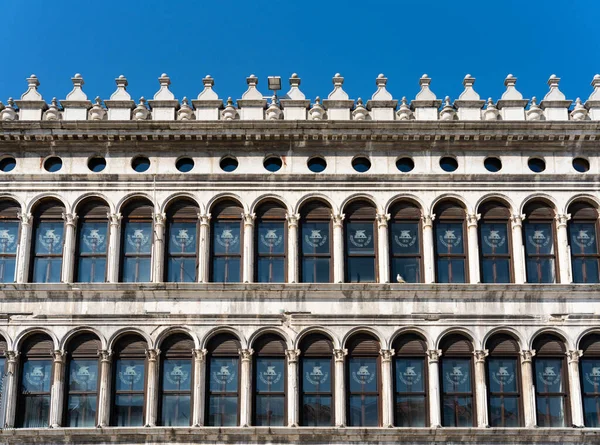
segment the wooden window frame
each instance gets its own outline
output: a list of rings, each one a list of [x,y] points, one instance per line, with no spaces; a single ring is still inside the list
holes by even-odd
[[[557,238],[557,231],[556,222],[553,217],[530,217],[529,213],[526,213],[526,217],[523,223],[523,228],[522,232],[524,249],[525,263],[525,280],[526,284],[555,284],[559,282],[559,268]],[[553,253],[551,254],[529,254],[527,247],[527,228],[529,224],[535,224],[537,223],[550,224],[552,237]],[[537,275],[539,279],[535,282],[530,282],[528,279],[528,270],[527,266],[529,258],[549,259],[553,259],[554,279],[553,283],[542,283],[540,280],[541,277],[539,269]],[[551,207],[547,207],[554,213],[555,213]]]
[[[160,424],[162,420],[163,400],[163,396],[167,396],[171,395],[178,396],[190,396],[190,414],[189,425],[192,426],[194,405],[194,390],[193,392],[195,377],[194,368],[194,359],[192,351],[186,352],[177,349],[173,350],[167,349],[162,357],[160,361],[159,374],[159,382],[157,420],[157,424]],[[164,368],[165,360],[187,360],[191,363],[190,382],[190,390],[165,390],[163,386]]]
[[[393,408],[393,421],[394,427],[398,427],[398,420],[396,415],[397,411],[396,408],[397,404],[396,399],[399,396],[424,396],[424,411],[425,427],[430,426],[429,405],[429,394],[428,387],[429,377],[428,360],[426,352],[422,354],[406,353],[400,352],[396,345],[398,342],[404,335],[400,335],[395,339],[393,343],[396,347],[394,348],[396,352],[393,357],[392,370]],[[419,392],[401,392],[397,391],[396,379],[397,365],[397,359],[402,359],[423,360],[423,373],[422,377],[423,383],[423,391]],[[418,337],[416,334],[404,334],[407,335]],[[412,429],[412,426],[407,427]]]
[[[109,266],[108,255],[110,247],[110,227],[108,218],[104,218],[92,217],[90,218],[83,216],[77,225],[76,238],[75,243],[76,241],[75,255],[73,268],[74,272],[75,282],[79,283],[79,260],[82,258],[95,258],[99,259],[104,258],[106,263],[104,274],[104,282],[107,282],[107,271]],[[101,254],[87,253],[81,253],[80,238],[81,232],[84,223],[105,223],[107,227],[106,234],[106,253]]]
[[[512,252],[513,252],[512,229],[509,216],[505,218],[499,217],[492,217],[488,216],[484,213],[482,216],[477,228],[479,245],[479,255],[480,259],[479,263],[480,267],[480,275],[482,278],[482,284],[484,275],[483,264],[485,259],[503,259],[508,260],[509,268],[509,284],[514,283],[514,264]],[[507,254],[484,254],[482,246],[482,228],[484,224],[488,224],[505,225],[507,230]],[[496,204],[497,207],[502,207],[508,211],[507,207],[502,205],[499,203],[487,203],[490,204]],[[496,284],[494,279],[494,281],[488,284]]]
[[[380,282],[379,277],[378,238],[378,228],[376,215],[374,218],[357,216],[352,216],[344,219],[344,237],[344,282],[350,283],[349,270],[349,263],[352,258],[372,258],[374,263],[374,269],[373,271],[374,281],[362,281],[359,283],[376,283]],[[373,254],[359,253],[351,253],[348,244],[348,226],[355,223],[358,224],[366,224],[370,223],[373,227]],[[360,201],[360,203],[365,207],[373,208],[374,212],[376,213],[375,207],[369,203]],[[348,205],[356,204],[358,203],[351,203]]]
[[[217,258],[235,258],[239,259],[239,274],[240,280],[235,282],[226,280],[222,283],[239,283],[243,282],[243,266],[244,260],[243,255],[244,247],[244,219],[241,211],[239,216],[227,216],[220,215],[211,221],[210,230],[210,269],[210,282],[218,282],[214,280],[214,265]],[[235,254],[227,253],[216,253],[214,243],[214,231],[216,224],[221,222],[226,223],[233,223],[237,221],[240,227],[239,252]],[[236,202],[237,206],[241,208],[240,204]]]
[[[195,258],[195,276],[193,282],[198,282],[200,245],[200,222],[198,218],[184,217],[178,217],[170,213],[173,204],[178,204],[175,201],[167,211],[166,238],[164,248],[164,256],[163,281],[168,282],[185,283],[185,281],[168,281],[169,263],[169,259],[186,259]],[[191,253],[178,253],[172,254],[169,249],[170,239],[172,232],[172,224],[177,223],[195,224],[196,229],[195,252]]]
[[[17,240],[15,240],[15,244],[18,246],[20,242],[21,232],[22,228],[21,226],[21,222],[18,216],[20,211],[20,207],[17,203],[10,201],[2,201],[2,210],[9,208],[15,209],[15,213],[13,217],[9,216],[0,216],[0,224],[5,223],[17,223]],[[12,281],[6,281],[6,279],[1,282],[7,284],[16,282],[17,260],[18,247],[14,253],[8,253],[0,252],[0,258],[5,259],[13,259],[15,266],[15,276],[13,276]]]
[[[61,268],[58,283],[62,282],[62,271],[65,267],[63,253],[64,255],[64,239],[66,232],[65,220],[61,217],[45,217],[40,214],[40,206],[44,208],[44,203],[39,203],[34,212],[34,221],[32,233],[32,237],[30,249],[31,259],[29,267],[29,282],[36,283],[34,274],[35,264],[37,259],[46,259],[61,258]],[[63,225],[63,231],[60,252],[59,254],[39,254],[36,251],[36,240],[40,226],[40,224],[46,222],[61,222]],[[54,202],[54,205],[47,208],[56,207],[62,209],[61,214],[65,213],[65,208],[63,204],[59,202]],[[45,281],[39,283],[49,283],[51,282]]]
[[[462,218],[443,216],[434,220],[434,225],[433,230],[434,236],[435,268],[435,279],[436,283],[447,284],[468,284],[470,281],[469,270],[468,239],[467,237],[468,233],[466,217],[466,210],[457,203],[453,203],[454,206],[461,209],[462,214]],[[462,237],[463,253],[458,254],[454,253],[445,253],[439,252],[438,248],[437,231],[440,224],[461,224],[462,232]],[[438,265],[440,259],[459,259],[463,261],[464,266],[464,282],[460,283],[456,283],[450,279],[451,272],[449,270],[449,281],[442,283],[439,278],[440,277],[439,264]]]
[[[303,401],[305,396],[326,397],[330,397],[331,403],[331,426],[335,426],[335,394],[338,389],[336,388],[335,375],[335,358],[334,354],[324,354],[306,353],[307,348],[306,345],[302,345],[299,367],[299,372],[300,376],[299,381],[299,413],[298,417],[300,426],[309,427],[312,425],[307,425],[304,418]],[[330,367],[329,372],[331,380],[330,391],[321,391],[317,392],[313,391],[305,391],[304,386],[304,358],[312,360],[318,359],[325,360],[329,360]],[[329,342],[332,351],[334,350],[333,343],[330,339],[323,335],[321,335],[323,339]]]
[[[349,426],[351,413],[350,412],[351,400],[352,396],[359,395],[365,397],[377,396],[377,410],[378,422],[377,426],[354,425],[353,427],[367,428],[382,427],[382,399],[381,362],[381,354],[359,354],[355,355],[349,350],[345,366],[346,392],[345,396],[346,410],[346,422]],[[377,384],[377,391],[359,392],[352,392],[350,388],[350,380],[351,376],[350,367],[351,359],[362,359],[366,358],[370,359],[375,358],[376,362]]]
[[[443,350],[440,359],[440,371],[439,375],[440,395],[441,420],[443,425],[444,417],[444,400],[445,396],[455,396],[453,397],[467,396],[471,398],[472,412],[472,426],[477,427],[477,413],[478,407],[476,401],[475,378],[474,374],[475,368],[473,352],[472,350],[468,353],[452,353],[448,354],[446,350]],[[454,359],[466,359],[470,361],[470,393],[454,392],[446,392],[444,389],[444,374],[443,369],[444,360],[449,360]],[[460,426],[442,425],[443,427],[454,428],[460,428]],[[454,413],[456,418],[456,407]],[[470,341],[465,336],[465,340]]]
[[[257,283],[288,283],[288,277],[287,271],[288,267],[288,226],[286,218],[274,217],[267,217],[260,215],[256,219],[254,227],[254,235],[255,239],[254,246],[255,263],[254,272],[254,281]],[[284,249],[283,253],[260,254],[258,246],[260,226],[262,222],[267,223],[278,223],[283,224],[284,232],[283,237]],[[283,275],[284,273],[283,281],[279,282],[275,281],[265,281],[267,282],[258,281],[259,278],[258,265],[260,258],[283,258]]]
[[[120,245],[120,253],[119,282],[124,282],[124,276],[125,262],[126,258],[150,259],[150,282],[152,279],[152,260],[153,262],[152,254],[154,247],[154,226],[153,215],[140,217],[138,216],[131,217],[129,213],[123,216]],[[125,253],[126,237],[126,229],[128,223],[136,223],[149,224],[151,236],[149,252],[141,254],[133,253]],[[140,281],[136,280],[128,283],[147,283],[144,281]],[[148,202],[144,204],[152,208],[152,204]],[[127,207],[134,203],[129,203]]]
[[[288,415],[287,404],[288,400],[287,389],[287,382],[288,384],[287,376],[288,362],[285,354],[281,355],[273,354],[258,354],[253,357],[253,362],[252,380],[253,384],[252,399],[252,424],[256,426],[257,412],[256,406],[257,400],[257,396],[265,395],[266,396],[283,396],[284,401],[283,420],[283,427],[287,426],[287,419]],[[267,391],[259,392],[257,388],[258,386],[256,383],[258,367],[256,365],[257,359],[276,359],[280,360],[283,359],[283,391]],[[271,425],[262,425],[265,427],[271,427]]]
[[[424,274],[423,247],[423,222],[422,217],[416,218],[398,218],[393,215],[388,224],[388,238],[389,262],[390,276],[392,272],[392,266],[394,259],[417,259],[419,266],[419,279],[418,283],[425,283]],[[393,224],[414,224],[417,223],[417,227],[419,239],[419,254],[398,254],[393,252]],[[393,209],[395,205],[402,204],[400,203],[395,203],[391,208]],[[394,282],[395,278],[391,276],[391,282]],[[421,209],[417,210],[422,214]]]
[[[585,424],[586,418],[585,402],[587,398],[595,397],[597,409],[596,414],[598,424],[600,425],[600,383],[595,392],[585,392],[584,387],[583,361],[588,359],[591,360],[600,361],[600,354],[599,352],[600,346],[595,348],[591,351],[588,351],[590,344],[599,344],[600,342],[600,335],[597,333],[590,333],[581,339],[579,343],[580,347],[583,351],[583,353],[579,361],[579,382],[581,390],[582,406],[583,419]],[[590,425],[583,425],[586,427],[594,427]],[[588,347],[582,347],[586,343]],[[591,340],[589,344],[587,342]]]
[[[591,259],[595,261],[598,275],[600,278],[600,241],[598,240],[599,228],[599,224],[598,217],[594,218],[582,218],[575,215],[568,223],[568,236],[571,258],[571,268],[574,264],[574,259],[580,258],[584,260]],[[596,254],[576,253],[570,242],[571,236],[572,225],[577,223],[584,224],[590,224],[594,225],[595,235]],[[591,283],[585,280],[580,283],[591,284],[598,284],[596,283]],[[588,205],[594,208],[597,214],[597,209],[590,204]],[[585,277],[586,274],[584,270],[582,273]],[[578,202],[573,204],[579,204]]]
[[[299,282],[305,282],[302,280],[304,267],[304,259],[315,259],[324,258],[329,259],[329,283],[333,283],[334,279],[333,248],[333,228],[332,217],[327,218],[315,217],[307,217],[303,211],[299,222],[298,239],[300,255],[299,274]],[[302,236],[303,225],[309,223],[307,224],[315,223],[328,224],[328,237],[329,253],[314,253],[316,252],[309,253],[305,252]],[[323,207],[328,209],[331,215],[332,215],[330,207],[324,203],[321,203]],[[320,283],[318,282],[309,282],[312,283]]]

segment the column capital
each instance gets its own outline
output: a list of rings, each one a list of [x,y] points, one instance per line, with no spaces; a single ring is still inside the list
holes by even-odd
[[[23,213],[19,212],[18,214],[18,218],[21,220],[21,224],[24,225],[31,225],[33,221],[33,217],[32,213]]]
[[[256,217],[256,214],[254,213],[242,213],[242,217],[244,222],[244,226],[252,226],[254,225],[254,221]]]
[[[466,218],[467,220],[467,227],[477,227],[478,222],[479,218],[480,220],[481,214],[467,214]]]
[[[163,225],[164,227],[166,220],[166,213],[157,213],[153,215],[155,225]]]
[[[431,227],[433,226],[433,222],[435,219],[435,214],[428,214],[430,215],[425,214],[421,216],[421,218],[422,224],[424,228],[427,227]]]
[[[566,354],[568,359],[568,363],[578,363],[580,358],[583,354],[583,350],[570,350],[566,352]]]
[[[533,358],[536,354],[536,350],[522,350],[520,353],[522,363],[531,363]]]
[[[253,349],[240,349],[238,352],[242,360],[242,362],[246,362],[250,361],[252,356],[254,352]]]
[[[206,360],[207,350],[208,349],[193,349],[192,351],[194,359],[197,361],[203,362]]]
[[[66,361],[66,351],[64,350],[56,350],[52,351],[53,362],[56,363],[64,364]]]
[[[381,349],[379,352],[383,363],[387,363],[391,362],[395,352],[394,349]]]
[[[7,362],[10,364],[13,364],[17,362],[20,356],[20,352],[16,351],[6,351],[5,354],[7,358]]]
[[[285,352],[287,359],[288,363],[297,363],[301,353],[302,352],[298,349],[286,349]]]
[[[333,352],[335,362],[342,362],[344,361],[344,357],[348,354],[348,350],[346,349],[334,349]]]
[[[107,215],[110,225],[114,227],[115,226],[119,226],[122,219],[122,214],[120,213],[112,213],[108,212]]]
[[[524,214],[512,214],[510,217],[511,224],[513,228],[518,227],[522,227],[522,224],[526,217],[526,215]]]
[[[206,213],[204,214],[198,213],[198,218],[200,221],[200,225],[203,226],[208,226],[210,223],[211,215],[210,213]]]
[[[286,213],[286,218],[288,225],[288,227],[297,227],[300,218],[300,214],[288,213],[287,215]]]
[[[112,350],[99,350],[97,354],[100,358],[101,362],[110,362],[112,358],[113,352]]]
[[[557,214],[556,216],[555,214],[555,219],[557,222],[557,228],[566,227],[567,223],[571,218],[571,214]]]
[[[145,354],[146,352],[146,356],[149,362],[155,362],[157,361],[161,351],[158,349],[146,349]]]
[[[430,363],[437,363],[442,355],[442,350],[427,350],[427,355],[429,364]]]
[[[485,362],[485,358],[489,355],[489,350],[485,349],[486,350],[475,350],[473,353],[475,360],[476,363],[483,363]]]
[[[388,226],[388,221],[390,220],[391,216],[388,212],[388,214],[383,214],[378,213],[376,216],[377,223],[379,228]]]
[[[334,228],[338,227],[342,227],[344,218],[345,218],[345,214],[332,214],[331,218],[332,218]]]
[[[77,222],[78,220],[78,216],[74,213],[62,213],[62,217],[65,222],[66,225],[69,226],[76,227]]]

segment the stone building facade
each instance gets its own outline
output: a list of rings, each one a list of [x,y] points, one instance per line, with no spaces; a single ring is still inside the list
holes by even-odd
[[[21,99],[0,106],[0,365],[4,370],[0,398],[0,442],[57,444],[260,443],[598,443],[600,420],[600,335],[598,215],[599,198],[600,76],[594,77],[588,101],[566,99],[553,75],[543,101],[523,99],[511,74],[505,81],[506,91],[497,102],[480,100],[471,75],[464,79],[465,90],[455,102],[436,98],[425,75],[415,100],[394,100],[382,75],[376,79],[377,90],[366,104],[345,94],[341,75],[333,77],[334,88],[326,100],[307,101],[294,74],[287,95],[265,99],[254,76],[247,78],[248,90],[236,103],[219,98],[208,75],[198,99],[177,101],[164,74],[153,100],[133,102],[121,75],[111,99],[90,101],[83,91],[83,78],[77,74],[66,100],[46,102],[38,91],[39,81],[32,75]]]

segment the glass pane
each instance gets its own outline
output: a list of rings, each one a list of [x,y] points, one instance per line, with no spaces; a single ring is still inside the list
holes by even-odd
[[[66,427],[96,427],[96,417],[97,397],[94,395],[90,396],[86,395],[70,395],[68,399]]]
[[[324,358],[320,359],[302,358],[302,388],[304,392],[323,392],[327,393],[331,392],[331,359]]]
[[[23,406],[18,407],[23,410],[22,428],[44,428],[49,426],[50,395],[39,396],[29,395],[23,396]]]
[[[211,357],[210,362],[210,379],[209,388],[210,392],[238,392],[238,368],[239,358],[229,358]]]
[[[480,249],[484,255],[507,254],[509,253],[508,233],[508,228],[506,223],[496,223],[482,222],[480,225],[479,236],[480,234]]]
[[[173,390],[178,391],[189,391],[191,387],[192,364],[190,359],[163,359],[162,389],[164,391],[169,391]]]
[[[124,248],[124,252],[128,254],[151,254],[152,238],[152,222],[126,222],[124,233],[125,237]]]
[[[399,223],[393,222],[391,225],[391,252],[394,254],[417,254],[420,252],[419,231],[419,225],[417,222],[411,223]]]
[[[511,283],[510,272],[510,259],[482,259],[482,276],[481,278],[483,283]]]
[[[285,222],[265,222],[261,221],[258,225],[258,235],[257,246],[259,254],[281,254],[285,253]]]
[[[118,359],[116,362],[116,391],[144,391],[144,386],[145,360],[141,359]]]
[[[198,224],[190,222],[172,222],[169,226],[169,231],[168,252],[171,254],[196,253],[197,249],[197,237],[196,233]]]
[[[213,252],[219,254],[239,254],[241,250],[240,249],[241,236],[240,235],[240,221],[230,222],[217,221],[213,224],[212,239]]]
[[[115,426],[144,426],[143,411],[143,407],[144,399],[142,395],[117,395],[115,398],[115,404],[114,408],[115,412]]]
[[[372,392],[378,392],[377,363],[377,358],[350,358],[349,361],[350,393]]]
[[[445,393],[472,393],[471,378],[471,359],[449,358],[442,359],[443,391]]]
[[[354,395],[349,397],[349,414],[348,418],[349,422],[349,426],[379,426],[379,417],[378,396],[359,396]]]
[[[284,414],[285,400],[284,396],[272,396],[256,395],[256,401],[255,426],[284,426]]]
[[[52,364],[51,360],[27,360],[23,363],[21,393],[50,392],[51,384],[51,380]]]
[[[600,358],[584,358],[580,358],[583,387],[583,392],[586,394],[600,394]]]
[[[233,283],[241,281],[240,270],[240,257],[213,257],[212,282]]]
[[[0,283],[10,283],[15,282],[15,273],[16,257],[0,257]]]
[[[36,258],[34,260],[33,282],[38,283],[57,283],[61,282],[62,257],[54,258]]]
[[[573,282],[578,283],[599,283],[598,263],[598,259],[586,259],[579,257],[580,258],[573,257],[572,262]]]
[[[563,380],[562,376],[563,368],[563,359],[537,357],[535,360],[536,386],[536,393],[559,393],[563,392]]]
[[[285,361],[284,358],[262,358],[258,357],[255,362],[255,390],[258,392],[285,392],[285,381],[284,377],[285,373],[284,365]]]
[[[426,426],[426,420],[427,416],[425,402],[425,396],[396,396],[395,401],[396,401],[395,408],[395,426],[402,427],[422,427]]]
[[[527,283],[555,283],[555,273],[554,258],[527,258]]]
[[[259,257],[258,260],[258,271],[257,282],[264,283],[280,283],[285,282],[285,275],[284,258],[278,257],[279,258]]]
[[[134,257],[125,257],[123,261],[123,273],[122,282],[150,282],[150,277],[151,259],[147,257],[138,258]]]
[[[417,283],[421,282],[420,263],[420,258],[391,258],[391,281],[395,282],[398,274],[406,283]]]
[[[489,421],[491,427],[520,427],[519,412],[519,399],[516,397],[501,397],[491,396],[490,399],[490,409],[489,407],[490,417]]]
[[[106,273],[106,257],[94,258],[90,258],[80,257],[78,264],[78,273],[77,282],[90,283],[104,282]]]
[[[164,426],[189,426],[191,423],[190,417],[191,397],[188,395],[163,395],[162,400],[161,425]]]
[[[84,222],[80,224],[79,237],[79,252],[85,254],[107,254],[107,249],[108,236],[107,232],[108,226],[107,222]]]
[[[330,239],[329,235],[330,229],[329,230],[330,224],[326,222],[315,223],[305,222],[302,225],[302,252],[305,254],[326,254],[330,253]]]
[[[302,263],[302,283],[330,283],[330,258],[303,258]]]
[[[542,396],[538,396],[536,399],[537,423],[538,427],[562,427],[566,426],[565,422],[564,403],[564,398],[561,396],[548,397]]]
[[[35,243],[35,253],[39,255],[58,254],[62,254],[64,225],[61,220],[60,222],[40,222],[36,228]]]
[[[465,259],[452,259],[438,258],[437,265],[437,283],[465,283],[466,278],[465,273]]]
[[[196,282],[196,257],[192,258],[170,258],[168,261],[167,282]]]
[[[596,396],[585,396],[583,400],[584,404],[584,411],[585,427],[600,427],[600,397]]]
[[[347,223],[345,228],[346,236],[346,246],[348,254],[374,254],[375,250],[374,223]]]
[[[16,254],[18,244],[19,240],[18,236],[19,234],[19,223],[16,221],[0,221],[0,254]]]
[[[443,396],[443,426],[456,427],[469,427],[473,426],[473,414],[472,397],[468,396]]]
[[[238,422],[238,396],[220,396],[216,395],[209,398],[207,422],[207,426],[237,426]]]
[[[329,396],[305,396],[303,397],[302,410],[302,420],[303,426],[332,426],[332,398]]]
[[[569,224],[570,244],[572,254],[597,254],[596,231],[596,226],[592,223],[574,223]]]
[[[552,223],[524,223],[525,229],[525,247],[527,255],[552,254],[554,253]]]
[[[368,282],[375,282],[375,258],[349,257],[347,259],[347,281],[355,283]]]
[[[487,362],[488,366],[488,373],[489,391],[495,393],[514,393],[519,391],[519,389],[517,378],[517,360],[514,358],[488,358]]]
[[[395,391],[401,393],[420,392],[424,392],[424,359],[400,358],[395,358]]]
[[[71,359],[69,366],[69,382],[68,391],[80,391],[93,392],[97,391],[98,373],[98,360]]]
[[[464,253],[463,227],[463,223],[446,223],[440,222],[435,225],[437,252],[441,254],[460,254]]]

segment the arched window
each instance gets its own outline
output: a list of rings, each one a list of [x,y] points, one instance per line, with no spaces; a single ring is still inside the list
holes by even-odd
[[[211,282],[217,282],[230,283],[241,282],[242,258],[242,215],[244,211],[241,205],[235,201],[229,200],[225,200],[216,204],[211,211],[212,215],[212,247]]]
[[[199,210],[197,205],[189,200],[179,200],[169,206],[166,213],[167,217],[167,232],[168,240],[167,244],[168,248],[165,256],[166,264],[167,282],[197,282],[198,258],[198,227],[199,221],[198,216]]]
[[[191,426],[193,368],[192,363],[192,351],[194,347],[194,342],[190,337],[183,334],[174,334],[164,340],[161,345],[161,369],[160,426]]]
[[[427,346],[425,340],[416,334],[406,334],[398,337],[394,342],[393,346],[395,353],[393,364],[394,370],[394,425],[398,427],[424,427],[428,425],[427,374],[427,367],[426,356]]]
[[[420,208],[409,202],[404,201],[396,203],[391,207],[390,212],[391,218],[389,224],[391,282],[394,282],[399,275],[402,280],[409,283],[421,283],[423,275],[422,251],[421,238],[421,212]]]
[[[121,278],[121,282],[151,282],[151,260],[153,240],[153,206],[148,200],[135,200],[126,205],[122,212],[123,216]]]
[[[441,283],[466,283],[468,280],[466,237],[465,217],[466,215],[464,208],[452,201],[446,201],[436,205],[434,212],[436,216],[435,221],[435,234],[436,240],[435,244],[436,260],[436,282]]]
[[[334,388],[333,345],[330,339],[321,334],[310,334],[305,337],[300,344],[301,356],[300,368],[301,378],[301,401],[300,424],[304,426],[321,427],[334,425],[334,413],[333,392]]]
[[[569,423],[568,401],[566,352],[564,342],[557,337],[549,334],[542,334],[534,341],[533,348],[536,352],[534,359],[537,426],[541,427],[566,427]]]
[[[132,334],[121,337],[117,342],[115,346],[114,377],[114,399],[111,426],[143,426],[145,411],[146,355],[147,344],[144,339]]]
[[[489,356],[486,361],[487,369],[487,376],[489,423],[490,427],[518,427],[523,426],[521,410],[522,403],[521,399],[520,358],[520,350],[518,342],[511,336],[504,334],[496,334],[488,340],[486,346],[489,352]]]
[[[259,206],[256,212],[255,237],[256,240],[255,245],[257,267],[255,267],[255,281],[261,283],[282,283],[286,281],[287,224],[286,223],[286,208],[277,203],[273,202],[268,202]]]
[[[268,334],[258,338],[253,347],[255,355],[254,362],[254,426],[284,426],[286,422],[286,378],[285,341],[277,335]]]
[[[443,339],[440,345],[442,351],[441,362],[442,416],[442,425],[452,427],[470,427],[475,426],[474,384],[473,373],[473,351],[472,342],[467,338],[459,334],[452,334]]]
[[[230,334],[220,334],[213,337],[207,345],[208,357],[207,390],[206,426],[239,426],[239,414],[240,364],[239,351],[241,347],[239,340]]]
[[[596,334],[590,334],[583,338],[580,343],[580,348],[583,354],[580,360],[580,368],[584,418],[584,423],[586,427],[600,427],[600,335]]]
[[[481,283],[512,283],[512,263],[511,258],[512,246],[511,242],[510,211],[503,203],[497,201],[485,202],[480,207],[481,220],[478,225],[479,237]]]
[[[358,334],[349,339],[347,346],[348,352],[347,383],[348,396],[347,403],[348,408],[347,415],[348,426],[380,426],[380,379],[379,352],[381,348],[378,340],[368,334]]]
[[[49,426],[49,419],[52,377],[52,352],[54,348],[52,339],[45,334],[34,334],[27,338],[23,344],[21,350],[22,358],[21,379],[17,409],[17,427],[26,428],[41,428]]]
[[[361,200],[355,201],[346,206],[344,211],[345,215],[345,238],[346,268],[346,282],[377,282],[376,240],[377,242],[376,209],[370,202]]]
[[[16,276],[16,258],[17,248],[19,244],[19,217],[20,207],[16,202],[6,200],[0,202],[0,283],[11,283],[15,282]]]
[[[35,208],[33,213],[34,217],[34,227],[32,247],[33,247],[33,260],[31,270],[31,282],[38,283],[57,283],[61,282],[62,261],[64,238],[64,224],[63,215],[65,211],[63,204],[56,200],[49,199],[39,203]]]
[[[101,343],[95,335],[86,333],[77,336],[69,342],[67,350],[68,354],[67,380],[64,415],[65,419],[63,425],[67,427],[95,427],[97,423],[97,414],[99,379],[99,360],[98,353],[101,348]]]
[[[332,248],[331,219],[332,215],[331,208],[323,202],[319,201],[311,201],[303,206],[301,210],[301,229],[300,233],[301,239],[300,243],[301,249],[301,270],[302,282],[307,283],[327,283],[331,282],[332,272],[332,265],[331,256]]]
[[[96,200],[92,200],[81,205],[79,210],[77,246],[76,248],[77,256],[75,262],[77,282],[106,282],[107,259],[109,235],[108,228],[108,214],[111,210],[104,201]]]
[[[544,202],[538,201],[527,205],[524,210],[526,217],[524,224],[524,239],[526,259],[527,283],[554,283],[556,274],[556,263],[555,244],[554,239],[555,235],[554,220],[555,212],[549,205]]]
[[[571,219],[568,224],[572,266],[573,282],[578,283],[599,283],[599,272],[600,258],[598,245],[597,230],[599,214],[596,208],[584,202],[580,202],[570,205],[568,213],[571,213]]]

